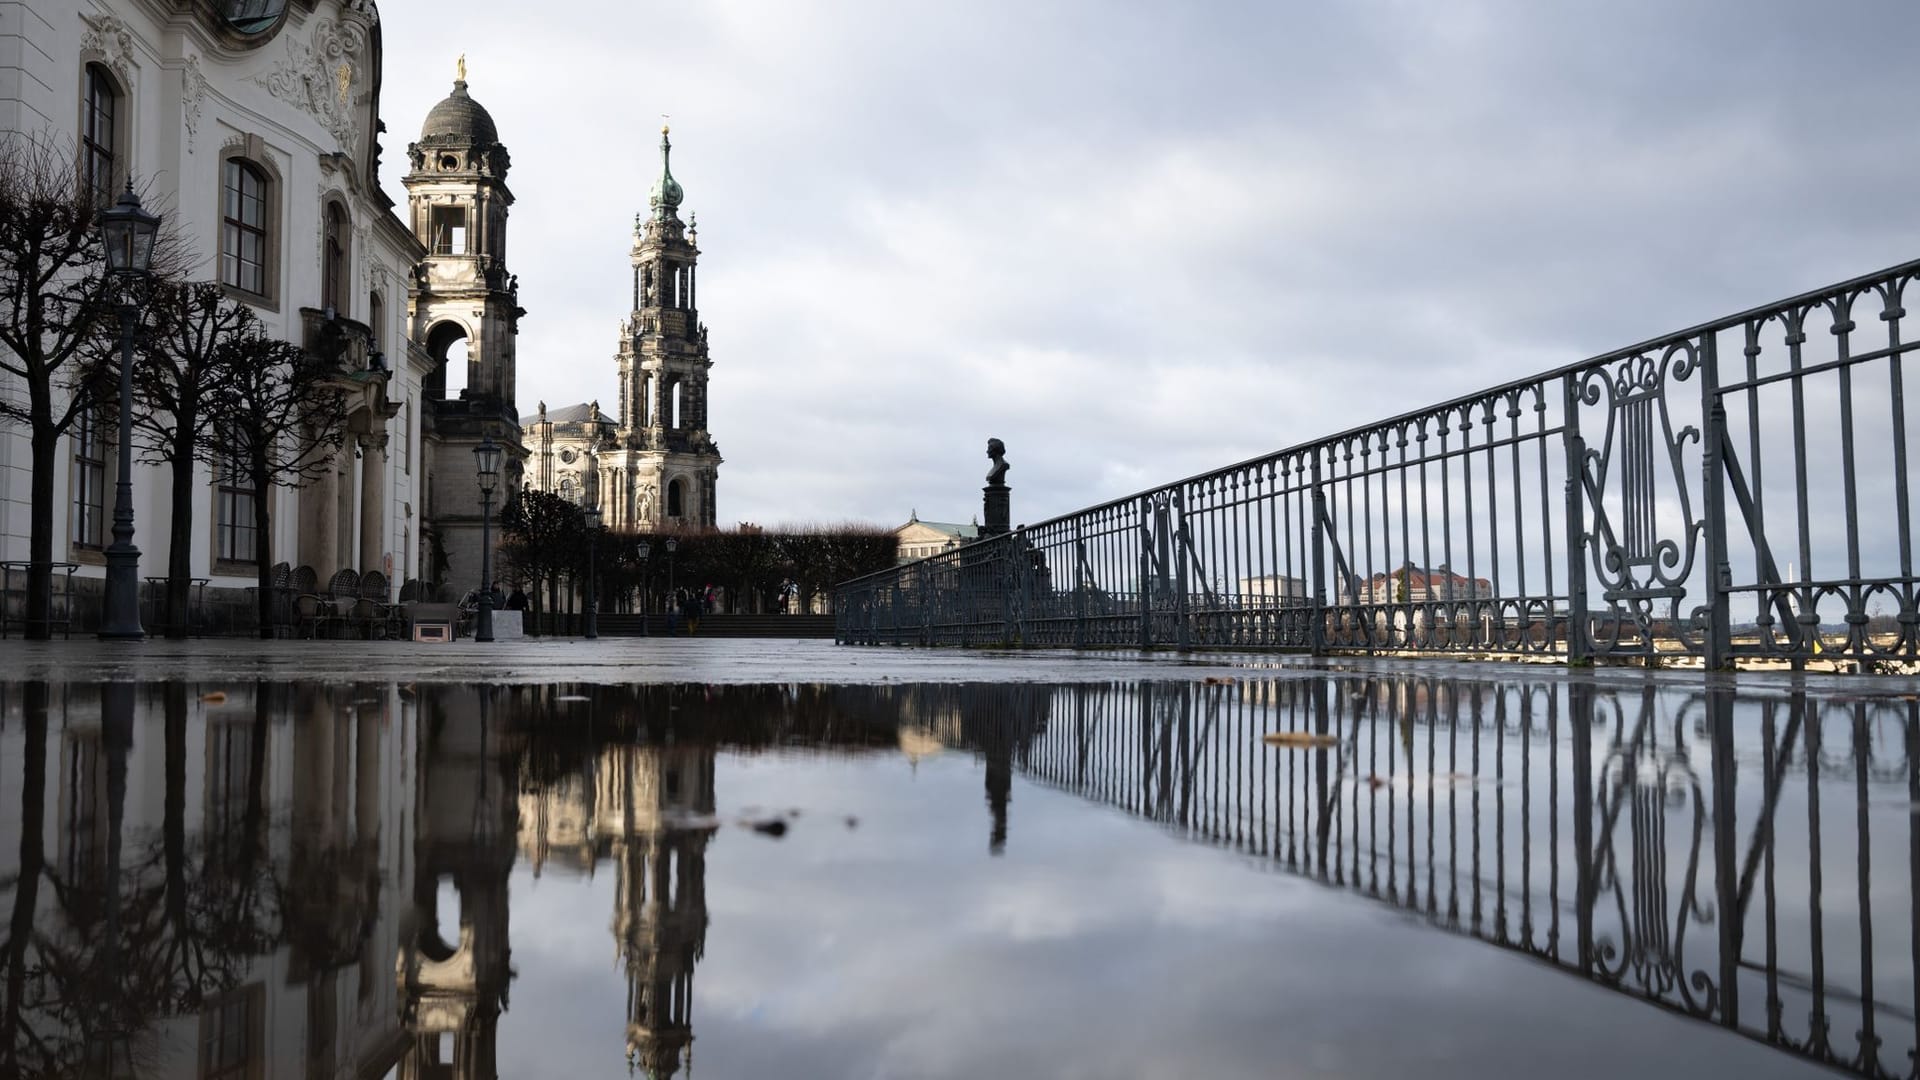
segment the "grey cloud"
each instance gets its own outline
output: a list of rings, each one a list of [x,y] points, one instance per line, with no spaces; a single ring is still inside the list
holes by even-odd
[[[513,43],[469,55],[474,92],[493,112],[516,158],[513,260],[530,313],[520,338],[522,404],[613,398],[614,328],[628,304],[627,233],[654,171],[659,113],[675,114],[676,171],[703,226],[702,308],[714,336],[714,432],[723,447],[722,520],[965,518],[973,514],[984,437],[1008,440],[1018,520],[1031,521],[1899,261],[1911,254],[1905,185],[1917,138],[1895,108],[1920,9],[1885,3],[1816,14],[1794,4],[1725,1],[1699,4],[1377,3],[1322,5],[702,5],[668,9],[591,2],[530,26],[520,5],[475,3],[469,40]],[[390,3],[384,110],[400,144],[447,85],[430,11]]]

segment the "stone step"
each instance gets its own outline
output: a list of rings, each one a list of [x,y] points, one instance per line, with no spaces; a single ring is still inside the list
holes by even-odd
[[[775,638],[833,638],[835,618],[831,615],[755,615],[715,614],[700,618],[696,635],[702,637]],[[601,636],[641,636],[643,616],[632,614],[603,614],[598,617],[597,628]],[[669,619],[663,612],[645,615],[645,633],[651,636],[667,636]]]

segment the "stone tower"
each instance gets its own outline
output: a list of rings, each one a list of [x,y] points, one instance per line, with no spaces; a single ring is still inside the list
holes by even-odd
[[[498,1029],[512,979],[509,884],[519,826],[516,764],[493,719],[501,710],[499,687],[450,687],[435,699],[448,723],[416,725],[412,901],[395,965],[402,1020],[412,1038],[395,1080],[498,1080],[496,1057]],[[452,884],[458,910],[441,908],[444,884]],[[450,1044],[451,1056],[443,1056],[443,1041]]]
[[[495,512],[518,485],[524,453],[515,400],[515,340],[520,316],[516,278],[508,272],[505,260],[508,212],[514,198],[505,183],[510,158],[487,111],[468,94],[463,59],[451,93],[428,113],[419,140],[408,147],[410,170],[405,176],[411,228],[427,252],[410,291],[410,338],[428,351],[435,366],[423,385],[422,430],[427,482],[424,515],[447,562],[447,581],[462,592],[480,585],[481,506],[472,449],[489,435],[507,451],[494,501]],[[448,352],[466,342],[466,387],[455,397],[447,397]],[[435,552],[423,552],[421,576],[432,578]]]
[[[628,984],[627,1055],[630,1069],[653,1080],[667,1080],[690,1061],[692,1040],[691,1011],[695,967],[703,955],[709,919],[704,890],[706,849],[713,833],[715,751],[711,745],[679,744],[663,746],[633,745],[614,747],[603,752],[595,796],[600,832],[611,836],[617,868],[616,908],[612,928]]]
[[[632,312],[624,324],[617,356],[620,382],[619,420],[613,445],[599,454],[599,498],[609,526],[638,529],[715,526],[717,471],[722,459],[709,431],[707,330],[699,321],[697,302],[697,229],[692,219],[684,225],[677,215],[685,193],[671,173],[669,131],[662,127],[660,176],[651,188],[649,213],[636,219],[632,249]]]

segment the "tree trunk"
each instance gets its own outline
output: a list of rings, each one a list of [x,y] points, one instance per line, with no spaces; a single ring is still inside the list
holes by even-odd
[[[51,407],[41,401],[43,391],[34,395],[31,454],[29,570],[27,584],[25,637],[30,640],[48,640],[51,636],[51,598],[55,500],[54,495],[56,459],[59,441],[50,417],[42,414]]]
[[[191,556],[193,527],[194,466],[192,428],[193,416],[184,413],[176,418],[177,425],[172,452],[172,482],[165,634],[170,640],[187,638],[190,624]]]
[[[26,683],[23,692],[23,779],[20,792],[19,869],[4,956],[6,987],[4,1011],[0,1011],[0,1062],[0,1073],[10,1076],[22,1075],[18,1056],[21,1045],[22,1001],[26,987],[27,950],[35,935],[37,898],[44,865],[46,751],[50,688],[45,682]]]
[[[274,635],[273,617],[274,611],[274,599],[271,587],[272,556],[269,473],[263,451],[255,451],[250,467],[254,491],[255,551],[258,631],[261,638],[270,640]]]
[[[164,851],[166,920],[176,948],[185,942],[192,932],[187,913],[187,866],[184,817],[186,782],[186,730],[189,710],[186,684],[175,682],[165,686],[163,847]]]

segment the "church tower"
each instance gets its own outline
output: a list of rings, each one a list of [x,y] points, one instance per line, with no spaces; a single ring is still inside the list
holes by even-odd
[[[472,450],[488,436],[506,448],[503,482],[495,494],[495,511],[518,486],[524,453],[515,400],[515,340],[522,311],[517,302],[517,279],[506,270],[507,218],[514,197],[505,182],[511,160],[489,113],[469,95],[463,57],[451,94],[428,112],[419,140],[409,146],[410,171],[404,176],[412,230],[427,250],[410,291],[410,338],[428,350],[434,369],[423,385],[422,441],[427,472],[425,516],[447,561],[450,583],[463,592],[480,586],[481,507]],[[465,387],[453,398],[447,396],[449,358],[465,343]],[[431,573],[431,556],[422,558],[423,577]]]
[[[717,471],[722,460],[709,430],[707,329],[699,320],[697,302],[697,228],[693,219],[683,224],[677,214],[685,193],[671,173],[669,131],[662,127],[660,176],[652,186],[649,213],[636,218],[632,249],[632,312],[624,324],[617,357],[620,381],[619,419],[614,446],[600,454],[600,503],[610,527],[642,529],[715,526]]]
[[[690,1062],[693,1037],[691,1012],[695,969],[703,954],[709,920],[705,895],[705,853],[713,833],[715,751],[712,745],[679,743],[667,745],[623,745],[604,750],[595,782],[599,832],[610,836],[617,868],[616,906],[612,929],[627,980],[627,1056],[630,1070],[651,1080],[668,1080]]]

